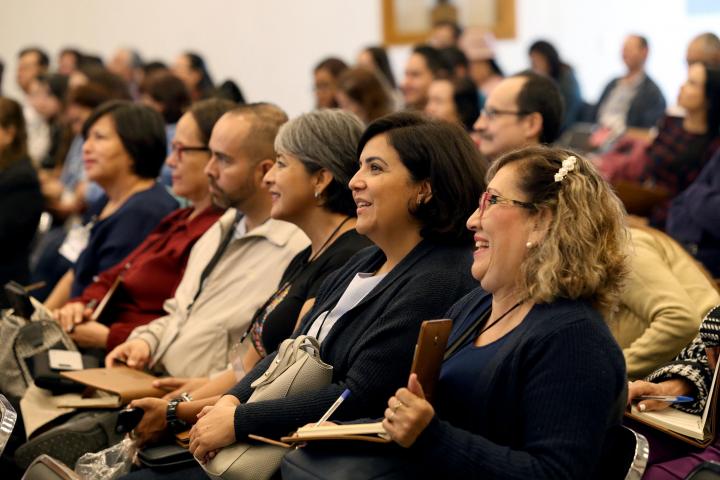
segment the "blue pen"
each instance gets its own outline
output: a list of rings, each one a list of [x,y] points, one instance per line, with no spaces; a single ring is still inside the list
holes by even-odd
[[[314,426],[315,427],[319,426],[324,422],[328,420],[328,419],[340,405],[341,403],[349,397],[351,393],[349,389],[345,389],[345,390],[341,395],[332,405],[328,410]]]
[[[686,403],[695,401],[693,397],[685,396],[677,396],[655,395],[642,395],[636,398],[638,400],[654,400],[666,402],[671,403]]]

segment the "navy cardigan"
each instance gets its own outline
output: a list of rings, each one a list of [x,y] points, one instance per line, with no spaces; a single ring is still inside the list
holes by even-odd
[[[468,412],[466,425],[454,426],[442,420],[440,411],[410,449],[423,471],[437,473],[438,478],[574,479],[590,477],[596,465],[607,430],[621,421],[626,395],[626,381],[623,355],[599,313],[582,301],[558,300],[550,304],[536,304],[514,332],[512,340],[502,345],[493,360],[495,371],[489,384],[477,387],[469,377],[467,392],[479,392],[474,412]],[[477,288],[455,305],[447,316],[456,320],[449,343],[472,322],[475,308],[490,307],[491,295]]]
[[[321,358],[334,367],[332,384],[320,390],[281,399],[244,404],[237,407],[235,415],[236,438],[241,439],[250,433],[268,436],[284,435],[309,422],[317,421],[347,387],[352,394],[333,415],[333,420],[346,420],[381,415],[388,399],[398,388],[406,385],[415,344],[422,321],[441,317],[451,305],[478,284],[470,275],[472,257],[470,247],[439,246],[423,240],[358,304],[337,321],[321,345]],[[345,266],[328,276],[321,288],[314,307],[304,318],[297,334],[306,332],[316,317],[334,306],[358,272],[374,272],[385,262],[385,255],[374,245],[363,250],[351,258]],[[250,384],[264,372],[275,357],[274,352],[257,364],[253,370],[228,392],[244,403],[252,393]]]

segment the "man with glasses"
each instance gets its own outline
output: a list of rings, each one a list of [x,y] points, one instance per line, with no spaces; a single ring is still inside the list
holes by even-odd
[[[537,144],[550,144],[558,138],[562,122],[564,107],[559,89],[551,79],[531,72],[524,72],[501,80],[488,97],[480,116],[474,126],[480,141],[479,150],[491,161],[509,151],[525,146]]]

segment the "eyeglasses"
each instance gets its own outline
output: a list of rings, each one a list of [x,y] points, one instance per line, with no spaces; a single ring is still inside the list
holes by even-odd
[[[498,115],[505,115],[524,116],[534,112],[522,111],[516,111],[502,110],[490,108],[483,108],[480,114],[486,116],[488,120],[493,121]]]
[[[209,147],[205,146],[186,146],[173,142],[171,145],[171,149],[172,153],[176,153],[178,158],[178,159],[182,159],[183,154],[186,152],[200,151],[205,152],[210,152]]]
[[[530,210],[534,210],[538,207],[533,203],[525,202],[507,198],[499,195],[490,193],[486,191],[481,195],[479,205],[479,213],[481,218],[489,205],[503,204],[512,206],[516,206]]]

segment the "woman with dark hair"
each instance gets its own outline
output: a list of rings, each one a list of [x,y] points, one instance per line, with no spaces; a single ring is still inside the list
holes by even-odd
[[[30,246],[35,234],[44,203],[37,177],[27,153],[27,137],[22,107],[16,101],[0,96],[0,286],[13,279],[23,284],[29,280],[29,263]],[[0,309],[9,307],[3,289],[0,293]]]
[[[473,131],[473,126],[480,115],[479,105],[480,101],[479,94],[473,82],[467,78],[459,78],[455,79],[437,79],[433,81],[428,92],[428,102],[425,108],[427,114],[434,118],[459,124],[469,132]]]
[[[190,95],[191,100],[194,101],[210,97],[214,90],[214,84],[207,68],[205,60],[198,54],[194,52],[185,52],[178,57],[172,66],[172,72],[184,82]]]
[[[89,222],[70,231],[59,251],[73,265],[55,287],[45,303],[49,309],[59,308],[72,297],[79,296],[97,274],[113,266],[132,251],[168,213],[177,208],[178,204],[162,185],[155,182],[165,158],[167,148],[162,117],[152,109],[126,101],[112,101],[99,106],[83,124],[83,161],[87,178],[100,186],[104,193],[98,202],[90,206],[87,214]]]
[[[548,76],[557,82],[563,96],[565,107],[563,130],[567,128],[578,121],[582,105],[582,97],[579,84],[575,76],[573,69],[567,64],[561,61],[559,54],[554,46],[550,43],[544,40],[540,40],[533,43],[529,50],[529,55],[531,62],[531,69],[537,73]]]
[[[124,341],[134,328],[164,315],[163,302],[172,297],[181,278],[191,249],[195,242],[222,214],[222,210],[212,205],[205,168],[210,156],[208,143],[213,126],[220,117],[234,106],[233,102],[211,99],[194,103],[188,112],[181,116],[172,143],[172,149],[167,161],[172,173],[173,193],[189,200],[193,205],[168,214],[137,248],[115,265],[99,274],[81,293],[53,313],[66,331],[70,331],[78,346],[102,348],[108,351]],[[93,310],[99,303],[121,276],[123,281],[117,285],[112,305],[97,322],[91,321]]]
[[[364,49],[358,54],[357,61],[358,66],[367,68],[382,75],[382,76],[392,90],[398,89],[391,67],[386,50],[382,47],[378,46],[372,46]]]
[[[42,159],[41,166],[45,169],[51,169],[57,165],[61,165],[69,149],[72,137],[70,129],[63,118],[64,106],[68,84],[68,77],[60,74],[40,74],[31,81],[29,89],[29,101],[33,108],[40,114],[50,127],[50,146],[46,157]]]
[[[139,90],[141,103],[157,111],[164,117],[168,151],[170,156],[172,141],[175,135],[176,124],[191,102],[189,93],[183,81],[178,77],[169,72],[159,72],[145,76]],[[172,187],[171,168],[165,163],[161,170],[160,181],[168,187]]]
[[[391,93],[383,83],[376,72],[363,67],[356,67],[347,70],[339,77],[338,81],[336,99],[341,109],[349,111],[355,114],[362,120],[364,124],[368,124],[392,111],[393,99]]]
[[[670,202],[688,188],[700,174],[703,168],[720,148],[720,70],[709,68],[700,63],[693,63],[688,69],[688,76],[678,95],[678,104],[686,111],[683,119],[667,115],[660,119],[658,133],[651,143],[628,136],[621,138],[610,151],[598,158],[598,167],[605,177],[612,182],[623,180],[638,182],[665,192],[667,199],[657,203],[650,213],[650,224],[664,231]],[[695,241],[678,237],[686,245],[697,242],[701,239],[694,233]]]
[[[316,104],[316,109],[331,108],[337,108],[338,106],[336,99],[337,85],[338,78],[348,68],[347,64],[338,58],[330,57],[323,60],[316,65],[313,71],[314,77],[314,89]]]
[[[333,383],[316,391],[271,401],[245,403],[251,392],[251,384],[274,361],[276,352],[269,354],[212,407],[205,407],[191,433],[190,451],[203,462],[212,457],[215,450],[245,438],[248,433],[276,436],[318,419],[347,387],[353,392],[336,414],[338,418],[351,419],[382,409],[386,398],[406,377],[421,321],[437,317],[448,305],[468,291],[473,282],[469,275],[471,235],[463,226],[483,188],[484,163],[473,143],[459,127],[426,119],[416,114],[398,113],[381,118],[370,125],[360,139],[357,151],[359,169],[349,182],[358,215],[356,230],[370,239],[376,245],[358,253],[344,266],[327,277],[319,291],[312,309],[305,315],[296,333],[314,336],[320,341],[322,359],[333,366]]]

